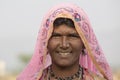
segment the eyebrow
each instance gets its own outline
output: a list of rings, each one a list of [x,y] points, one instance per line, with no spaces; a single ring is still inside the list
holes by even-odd
[[[53,32],[52,35],[62,35],[59,33]]]
[[[78,33],[72,33],[68,34],[68,36],[73,36],[80,37]]]
[[[78,35],[79,37],[79,34],[77,33],[68,33],[71,35]]]

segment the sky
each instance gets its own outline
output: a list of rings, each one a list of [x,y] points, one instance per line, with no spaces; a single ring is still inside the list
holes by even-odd
[[[14,69],[17,67],[15,66],[20,66],[20,64],[18,61],[18,55],[25,53],[26,54],[31,54],[34,52],[35,42],[36,44],[37,34],[38,32],[40,27],[41,21],[42,20],[44,15],[46,14],[49,9],[58,4],[63,3],[73,3],[81,7],[87,14],[90,20],[92,26],[99,42],[104,52],[106,58],[111,67],[116,67],[120,66],[120,58],[119,60],[120,54],[120,35],[119,37],[120,31],[120,8],[120,0],[0,0],[0,61],[4,61],[6,65],[6,69]]]

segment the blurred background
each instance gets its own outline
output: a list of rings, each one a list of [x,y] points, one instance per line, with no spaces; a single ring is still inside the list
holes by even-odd
[[[86,12],[90,19],[92,26],[106,57],[108,62],[109,63],[111,67],[113,72],[114,80],[120,80],[120,41],[120,35],[119,37],[120,31],[120,0],[0,0],[0,80],[16,80],[16,76],[22,71],[29,61],[31,57],[34,52],[34,49],[37,37],[37,34],[40,27],[41,21],[43,17],[49,9],[57,4],[62,3],[68,2],[76,4],[82,8],[83,8],[85,12]]]

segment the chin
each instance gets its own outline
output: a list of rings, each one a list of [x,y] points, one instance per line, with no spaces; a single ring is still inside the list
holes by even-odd
[[[63,68],[72,66],[72,64],[70,63],[65,63],[63,62],[56,65]]]

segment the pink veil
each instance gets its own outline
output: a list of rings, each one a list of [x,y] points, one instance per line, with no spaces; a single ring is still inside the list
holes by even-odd
[[[47,53],[47,43],[50,36],[52,32],[53,27],[52,26],[53,21],[58,17],[67,17],[72,19],[75,23],[76,29],[81,37],[86,48],[85,53],[87,54],[85,55],[80,55],[80,64],[84,67],[93,72],[99,75],[105,76],[107,80],[112,80],[112,75],[111,70],[105,58],[102,50],[97,40],[93,31],[89,20],[85,12],[79,7],[73,4],[61,4],[57,6],[56,6],[49,11],[44,18],[40,27],[41,28],[38,34],[37,42],[36,44],[34,53],[29,63],[26,67],[17,78],[17,80],[38,80],[38,79],[42,80],[42,73],[44,69],[48,67],[51,63],[51,59],[49,55]]]

